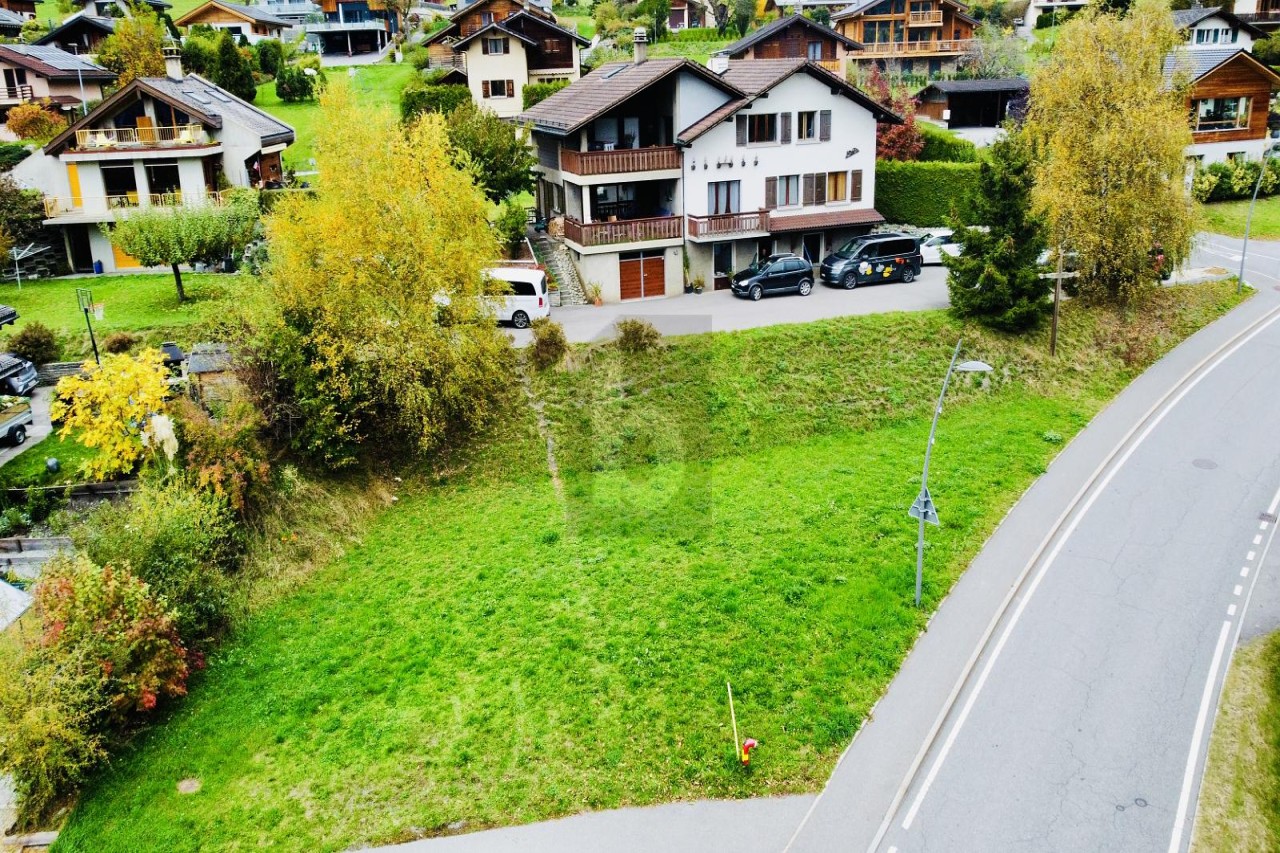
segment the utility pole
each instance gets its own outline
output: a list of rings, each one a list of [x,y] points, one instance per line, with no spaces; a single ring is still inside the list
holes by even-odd
[[[1065,251],[1061,242],[1057,248],[1057,273],[1042,274],[1040,278],[1045,279],[1050,278],[1054,279],[1055,285],[1050,340],[1050,356],[1056,356],[1059,321],[1059,313],[1061,297],[1061,280],[1078,277],[1078,272],[1064,272]]]
[[[84,314],[91,341],[92,348],[94,353],[95,360],[101,367],[100,357],[91,321],[90,315],[93,305],[91,290],[86,288],[77,288],[76,290],[78,303]]]

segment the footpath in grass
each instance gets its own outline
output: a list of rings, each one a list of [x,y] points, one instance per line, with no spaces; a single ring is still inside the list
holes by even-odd
[[[1201,205],[1206,230],[1216,233],[1234,237],[1243,237],[1250,203],[1250,199]],[[1280,195],[1259,199],[1255,208],[1250,234],[1252,239],[1280,240]]]
[[[818,789],[938,603],[1006,511],[1068,439],[1146,364],[1235,303],[1230,286],[1164,289],[1126,325],[1113,316],[1067,307],[1060,360],[1047,359],[1043,334],[1022,341],[962,327],[943,313],[867,317],[679,339],[657,353],[625,357],[612,347],[576,350],[570,368],[541,375],[533,383],[553,430],[564,483],[559,494],[545,471],[545,452],[526,412],[478,471],[413,484],[370,528],[361,545],[243,625],[168,722],[147,733],[88,792],[57,843],[60,850],[341,849],[452,831],[532,821],[588,810],[687,799],[768,795]],[[930,479],[944,523],[929,537],[924,612],[911,607],[914,529],[907,516],[940,372],[958,335],[966,335],[966,355],[995,365],[995,374],[959,377],[942,422]],[[748,773],[733,763],[723,690],[733,680],[741,732],[762,742]],[[178,780],[199,778],[199,794],[177,794]]]

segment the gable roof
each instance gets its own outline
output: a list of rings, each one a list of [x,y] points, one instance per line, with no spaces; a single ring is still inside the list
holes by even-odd
[[[207,0],[209,1],[193,9],[173,22],[177,26],[185,26],[199,18],[206,11],[213,8],[221,9],[248,21],[275,27],[285,28],[292,25],[288,22],[269,14],[256,7],[243,5],[222,0]]]
[[[763,41],[795,24],[800,24],[825,37],[832,38],[851,50],[862,50],[862,44],[802,15],[784,15],[724,48],[716,52],[716,55],[727,55],[731,57],[744,52],[759,42]]]
[[[455,49],[459,49],[470,42],[483,36],[496,33],[510,37],[529,45],[533,45],[537,42],[532,38],[508,28],[505,21],[499,22],[495,21],[482,27],[469,35],[458,39],[453,45]]]
[[[106,116],[113,114],[116,108],[132,96],[146,94],[188,114],[205,125],[214,128],[222,128],[226,119],[258,133],[262,144],[291,143],[295,139],[294,128],[196,74],[191,74],[180,80],[169,78],[137,78],[100,103],[97,107],[56,136],[44,148],[45,154],[58,154],[74,136],[76,131],[90,127]]]
[[[698,63],[679,58],[659,58],[641,62],[617,62],[605,64],[530,108],[518,117],[519,122],[533,124],[537,129],[559,135],[572,133],[604,113],[651,86],[683,71],[693,74],[733,97],[743,97],[745,93]]]
[[[745,96],[728,102],[677,134],[677,143],[687,145],[759,98],[784,80],[799,72],[803,72],[831,88],[831,93],[845,96],[870,111],[878,123],[902,124],[901,118],[883,107],[843,78],[829,71],[817,63],[806,59],[731,60],[727,70],[721,75],[724,80],[742,91]]]
[[[457,23],[461,18],[470,14],[475,14],[477,9],[487,4],[491,0],[474,0],[474,2],[464,3],[454,12],[449,15],[450,25],[427,36],[422,43],[429,44],[449,36],[456,36],[458,32],[458,27]],[[523,6],[520,11],[498,22],[495,15],[495,22],[502,23],[521,14],[527,14],[541,21],[555,25],[555,18],[549,11],[531,0],[515,0]]]
[[[20,29],[25,24],[26,18],[11,11],[0,7],[0,28],[8,29],[13,28]]]
[[[0,60],[19,66],[48,79],[61,80],[73,80],[112,81],[116,79],[116,74],[82,57],[49,45],[8,44],[0,46]]]
[[[856,1],[831,15],[833,21],[854,17],[864,13],[872,7],[878,4],[884,0],[854,0]],[[956,0],[941,0],[941,2],[953,6],[957,16],[976,26],[979,21],[967,14],[967,5]]]
[[[1177,72],[1186,72],[1189,76],[1189,82],[1195,83],[1230,62],[1242,60],[1253,66],[1259,75],[1270,79],[1274,88],[1280,85],[1280,76],[1254,57],[1248,50],[1238,48],[1194,49],[1181,48],[1166,55],[1163,66],[1163,74],[1166,83],[1170,83]]]
[[[561,34],[584,46],[589,45],[590,41],[580,36],[577,32],[566,29],[540,15],[531,14],[525,10],[521,10],[500,21],[495,21],[482,27],[469,35],[456,40],[452,46],[457,50],[478,37],[496,32],[515,38],[529,45],[537,45],[539,40],[523,32],[524,26],[523,22],[527,21],[535,27],[542,27]]]
[[[1233,26],[1245,31],[1255,38],[1266,38],[1266,33],[1262,30],[1238,17],[1230,11],[1221,7],[1197,7],[1188,9],[1174,10],[1173,15],[1175,26],[1180,30],[1188,29],[1211,17],[1220,17]]]
[[[1025,92],[1029,90],[1029,80],[1019,77],[1006,78],[953,80],[938,80],[931,83],[919,90],[917,97],[930,90],[948,94],[957,93]]]
[[[99,30],[105,34],[110,35],[114,33],[114,19],[89,15],[82,11],[73,15],[60,25],[33,43],[37,45],[55,44],[63,33],[82,27]]]

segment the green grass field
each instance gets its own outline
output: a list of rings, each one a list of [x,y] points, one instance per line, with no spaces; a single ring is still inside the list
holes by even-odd
[[[556,489],[530,411],[516,413],[473,468],[406,482],[399,501],[372,524],[359,546],[240,627],[168,721],[143,735],[87,793],[56,844],[61,851],[244,849],[339,850],[445,832],[459,820],[467,830],[631,804],[817,790],[942,597],[1010,506],[1071,437],[1146,364],[1235,303],[1229,284],[1163,289],[1126,319],[1067,305],[1058,361],[1048,359],[1044,332],[1021,340],[966,327],[940,312],[854,318],[672,340],[659,352],[626,357],[610,346],[576,350],[568,368],[539,375],[532,384],[552,431],[563,485]],[[996,372],[954,382],[934,457],[930,483],[944,523],[928,537],[924,611],[911,606],[915,527],[909,517],[936,387],[955,340],[964,334],[967,356],[991,362]],[[761,742],[748,773],[733,762],[724,681],[733,680],[740,732]],[[177,781],[198,777],[200,793],[178,795]]]
[[[1237,237],[1243,237],[1250,200],[1241,200],[1201,205],[1206,229],[1212,232]],[[1275,240],[1280,240],[1280,195],[1259,199],[1255,208],[1251,231],[1251,238]]]
[[[23,451],[0,467],[0,489],[58,485],[84,482],[84,477],[79,471],[81,464],[94,457],[96,453],[77,442],[74,435],[62,439],[56,432],[39,441],[29,444]],[[52,473],[47,470],[46,461],[50,457],[59,459],[59,472]]]

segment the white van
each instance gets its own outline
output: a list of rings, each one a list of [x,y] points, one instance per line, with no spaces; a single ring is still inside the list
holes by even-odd
[[[528,328],[534,318],[550,316],[550,303],[545,272],[536,268],[500,267],[485,270],[485,275],[494,280],[505,282],[510,286],[511,294],[492,299],[498,322],[511,322],[518,329]]]

